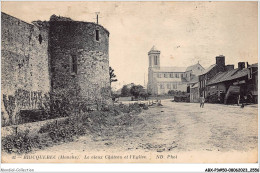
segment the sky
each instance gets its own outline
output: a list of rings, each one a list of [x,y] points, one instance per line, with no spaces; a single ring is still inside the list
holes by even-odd
[[[161,66],[173,66],[186,67],[194,64],[198,62],[205,68],[215,63],[215,57],[223,54],[226,58],[226,64],[235,64],[236,68],[239,61],[248,62],[250,64],[258,62],[258,10],[257,1],[253,2],[184,2],[99,2],[68,2],[1,2],[2,11],[27,22],[31,22],[37,20],[48,20],[52,14],[68,17],[74,20],[91,22],[95,22],[95,12],[100,12],[99,24],[103,25],[110,32],[109,43],[109,50],[110,66],[114,69],[117,76],[118,82],[113,83],[114,88],[122,87],[123,84],[133,83],[142,85],[147,84],[148,66],[148,52],[154,44],[157,49],[161,51]]]

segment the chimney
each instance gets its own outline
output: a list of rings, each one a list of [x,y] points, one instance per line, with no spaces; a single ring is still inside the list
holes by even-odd
[[[234,65],[226,65],[225,69],[226,71],[233,70],[234,69]]]
[[[216,57],[216,64],[220,66],[221,67],[225,67],[225,57],[226,56],[220,55]]]
[[[238,69],[241,70],[244,68],[245,68],[245,62],[238,62]]]

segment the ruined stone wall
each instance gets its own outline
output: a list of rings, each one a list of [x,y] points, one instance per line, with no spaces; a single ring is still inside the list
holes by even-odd
[[[49,44],[51,60],[51,84],[53,92],[63,95],[71,100],[77,100],[82,99],[87,104],[93,104],[97,102],[110,103],[109,62],[108,48],[109,44],[109,32],[101,26],[93,23],[70,21],[50,21],[50,44]],[[73,56],[77,61],[77,69],[76,73],[73,72]],[[99,30],[99,41],[96,41],[96,30]]]
[[[4,13],[2,13],[1,22],[2,27],[1,28],[2,45],[1,50],[2,61],[1,66],[1,102],[2,106],[1,110],[3,118],[7,121],[12,119],[14,121],[17,114],[21,109],[38,109],[42,103],[43,95],[49,92],[50,88],[48,57],[48,28],[27,23]]]

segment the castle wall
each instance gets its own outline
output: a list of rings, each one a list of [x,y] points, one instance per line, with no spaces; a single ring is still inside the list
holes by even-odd
[[[50,86],[48,64],[48,29],[45,27],[39,27],[22,21],[6,14],[2,13],[1,19],[2,31],[1,35],[2,39],[1,56],[2,54],[1,73],[1,101],[2,107],[1,109],[3,117],[8,120],[11,116],[14,122],[17,113],[22,109],[36,109],[40,107],[43,101],[43,95],[49,92]]]
[[[53,92],[69,97],[72,100],[76,100],[83,99],[85,103],[92,104],[100,101],[104,103],[110,102],[110,91],[109,68],[109,57],[108,53],[109,39],[109,33],[101,26],[93,23],[70,21],[50,21],[50,42],[51,68],[51,84]],[[77,72],[73,73],[73,58],[76,58],[77,64]],[[99,41],[96,41],[96,30],[99,30],[100,36]]]

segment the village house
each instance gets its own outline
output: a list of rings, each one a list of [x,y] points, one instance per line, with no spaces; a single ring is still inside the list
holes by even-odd
[[[216,63],[212,65],[208,68],[205,70],[203,74],[199,75],[199,96],[203,96],[205,98],[207,97],[208,89],[207,85],[208,81],[218,73],[221,72],[225,72],[223,71],[234,69],[234,65],[225,65],[225,56],[221,55],[220,55],[216,57]]]
[[[180,91],[187,92],[187,88],[189,84],[189,83],[194,77],[199,75],[200,74],[204,71],[204,68],[198,63],[194,65],[187,67],[188,68],[182,67],[161,67],[160,64],[160,51],[158,50],[153,46],[149,52],[148,53],[149,62],[148,73],[148,84],[147,88],[148,92],[152,94],[153,95],[161,95],[168,94],[168,91],[172,90],[176,91]]]
[[[254,64],[250,66],[247,63],[247,69],[245,66],[245,62],[239,62],[238,64],[238,68],[225,71],[226,72],[220,72],[216,75],[207,83],[208,89],[208,102],[217,103],[223,103],[227,104],[232,103],[232,104],[240,102],[246,102],[257,103],[257,95],[258,97],[257,91],[258,87],[257,86],[258,78],[257,80],[258,74],[258,64]]]
[[[199,97],[200,99],[199,92],[199,81],[198,76],[194,76],[192,80],[189,82],[188,86],[188,90],[190,94],[190,102],[197,103],[195,102],[199,102]]]

